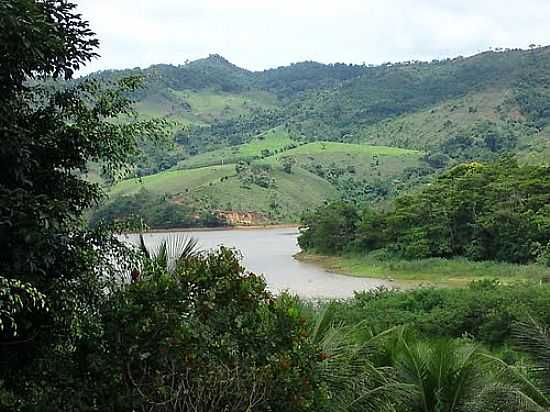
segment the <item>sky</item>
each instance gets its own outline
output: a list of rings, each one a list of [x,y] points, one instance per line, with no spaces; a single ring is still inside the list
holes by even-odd
[[[376,64],[401,61],[466,56],[493,48],[526,48],[531,44],[550,45],[550,0],[251,0],[76,0],[79,12],[87,19],[100,41],[99,58],[90,63],[80,74],[85,74],[96,70],[141,67],[162,63],[179,64],[216,53],[223,56],[236,65],[252,70],[261,70],[307,60],[331,63],[335,62]]]

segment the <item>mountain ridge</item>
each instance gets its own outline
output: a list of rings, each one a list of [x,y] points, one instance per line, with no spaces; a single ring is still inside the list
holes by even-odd
[[[370,65],[325,64],[308,61],[256,72],[243,69],[216,54],[180,66],[155,65],[143,70],[113,71],[95,76],[109,80],[128,74],[146,74],[145,88],[134,96],[138,114],[149,117],[162,117],[174,122],[175,149],[148,149],[146,160],[138,165],[136,175],[143,176],[181,168],[192,170],[197,167],[223,165],[225,172],[200,183],[205,198],[189,200],[191,208],[198,207],[203,211],[238,209],[231,197],[245,199],[247,191],[259,200],[255,203],[239,202],[244,207],[258,206],[257,212],[274,217],[274,222],[285,220],[275,212],[279,199],[285,199],[287,210],[296,220],[300,213],[299,199],[286,193],[298,179],[318,189],[321,197],[309,194],[307,208],[330,193],[333,199],[340,197],[355,202],[369,201],[382,207],[390,197],[429,181],[431,176],[459,162],[491,160],[503,155],[512,155],[529,162],[548,163],[550,156],[550,46],[526,50],[487,51],[473,56],[425,62],[407,62]],[[415,161],[399,155],[383,163],[376,154],[357,157],[357,144],[380,145],[418,151]],[[182,194],[159,185],[164,198],[182,205]],[[313,150],[297,157],[293,148],[303,145]],[[314,149],[309,143],[317,143],[328,150]],[[294,167],[297,175],[283,171]],[[218,196],[220,191],[229,191],[229,196]],[[337,151],[331,142],[343,144]],[[308,173],[318,177],[313,181]]]

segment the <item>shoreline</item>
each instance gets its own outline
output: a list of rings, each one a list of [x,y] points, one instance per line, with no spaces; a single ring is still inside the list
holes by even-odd
[[[533,264],[529,265],[519,265],[495,262],[476,262],[463,259],[428,259],[412,261],[402,260],[377,260],[362,256],[330,256],[304,252],[303,251],[296,254],[294,258],[300,261],[317,265],[327,270],[353,277],[374,278],[384,279],[401,283],[440,287],[464,287],[477,280],[497,280],[502,283],[525,282],[543,282],[550,274],[550,269]]]
[[[355,270],[351,265],[351,261],[350,257],[340,256],[321,255],[302,251],[293,255],[293,258],[300,262],[312,264],[331,272],[350,277],[372,279],[379,279],[391,282],[395,282],[396,286],[406,288],[404,289],[415,288],[421,286],[442,286],[444,282],[435,282],[429,279],[412,279],[387,273],[367,273],[363,270],[359,271]]]
[[[167,233],[190,232],[200,232],[223,231],[253,230],[272,230],[289,228],[287,229],[299,228],[299,224],[267,224],[265,225],[248,225],[226,226],[210,227],[180,228],[150,229],[142,231],[134,231],[124,232],[123,235],[138,234],[142,233],[144,234]]]

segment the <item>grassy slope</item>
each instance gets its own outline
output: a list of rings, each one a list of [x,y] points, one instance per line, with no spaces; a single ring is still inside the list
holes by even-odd
[[[294,222],[298,220],[300,214],[304,209],[314,207],[326,199],[337,196],[335,189],[326,181],[301,168],[295,168],[292,174],[288,174],[279,169],[274,169],[272,175],[276,182],[276,186],[272,188],[265,188],[255,185],[244,187],[236,175],[234,165],[212,166],[188,170],[179,170],[165,172],[139,179],[131,179],[118,183],[111,192],[112,196],[135,193],[142,188],[161,195],[167,194],[176,201],[194,205],[199,208],[243,211],[254,211],[267,214],[273,222]]]
[[[470,94],[462,98],[454,99],[414,113],[402,115],[379,123],[363,130],[361,140],[373,144],[382,144],[394,146],[406,147],[423,150],[439,142],[444,141],[447,137],[469,129],[474,124],[486,120],[498,123],[518,118],[519,114],[515,113],[515,108],[508,105],[507,101],[512,91],[505,89],[499,89]]]
[[[345,154],[349,153],[353,154],[387,156],[406,156],[419,154],[419,152],[395,147],[378,146],[332,142],[314,142],[292,149],[284,155],[298,156],[303,155]]]
[[[384,146],[378,146],[363,144],[351,144],[331,142],[315,142],[298,147],[266,159],[272,163],[279,162],[282,157],[294,158],[298,166],[307,167],[317,163],[325,167],[335,166],[340,167],[354,166],[355,170],[355,178],[369,180],[387,178],[392,179],[408,167],[418,166],[422,152],[418,151]],[[378,165],[374,165],[377,160]]]
[[[494,89],[469,94],[462,98],[451,100],[411,114],[402,115],[379,123],[364,129],[358,139],[362,142],[379,145],[386,145],[404,147],[421,150],[428,150],[436,144],[445,141],[448,137],[462,134],[467,135],[471,133],[473,127],[481,122],[488,121],[494,123],[498,126],[508,124],[518,137],[517,156],[522,160],[539,164],[550,164],[550,126],[540,131],[529,128],[522,124],[523,118],[516,105],[511,102],[512,90],[505,88],[503,89]]]
[[[453,286],[465,285],[473,280],[486,279],[499,279],[505,282],[520,280],[540,280],[550,278],[550,268],[534,264],[528,265],[523,265],[495,262],[475,262],[460,258],[454,259],[442,259],[438,258],[418,260],[377,259],[371,256],[348,255],[344,256],[326,256],[301,253],[296,257],[302,261],[318,264],[328,269],[336,272],[359,277],[385,278],[394,279],[405,284],[409,282],[416,284],[420,283]]]
[[[168,171],[144,177],[140,179],[130,179],[119,182],[112,189],[110,194],[114,196],[124,194],[129,194],[137,192],[142,186],[154,193],[162,194],[171,193],[182,193],[193,190],[198,190],[212,182],[218,180],[222,177],[229,176],[234,173],[234,166],[227,165],[223,167],[219,166],[187,170]]]
[[[301,168],[295,168],[290,175],[279,169],[274,169],[271,175],[276,181],[275,187],[265,188],[255,185],[251,185],[247,188],[243,187],[239,179],[235,176],[223,182],[215,182],[202,193],[211,203],[211,208],[218,208],[226,210],[245,211],[258,211],[269,216],[271,221],[283,223],[297,222],[305,209],[316,207],[325,200],[336,197],[336,190],[326,181]]]
[[[240,93],[232,93],[210,90],[195,91],[191,90],[177,90],[167,89],[161,94],[148,95],[145,99],[136,102],[135,107],[143,118],[163,117],[173,121],[177,121],[183,124],[208,124],[214,121],[237,117],[258,108],[267,108],[275,106],[277,102],[276,97],[265,91],[251,91]]]
[[[405,105],[406,114],[389,118],[364,129],[358,138],[359,142],[373,144],[377,146],[322,142],[310,143],[287,151],[288,145],[295,143],[282,128],[273,129],[244,145],[226,148],[185,159],[177,166],[188,171],[170,172],[145,178],[143,183],[153,191],[174,196],[184,193],[209,207],[270,211],[273,203],[285,205],[290,214],[334,194],[334,189],[330,183],[306,171],[320,165],[325,168],[354,166],[353,178],[362,184],[376,180],[391,181],[406,168],[418,165],[421,153],[398,148],[403,147],[424,151],[455,134],[471,132],[476,123],[487,120],[500,124],[521,120],[521,115],[511,102],[513,81],[525,62],[532,60],[531,53],[516,52],[508,54],[489,53],[443,65],[414,65],[388,69],[376,68],[370,77],[359,77],[336,92],[331,89],[319,94],[312,93],[312,104],[323,106],[323,99],[327,99],[327,112],[318,112],[321,121],[333,111],[334,102],[342,104],[344,126],[347,120],[345,114],[353,108],[358,120],[369,113],[359,102],[369,103],[383,114],[404,99],[411,102],[411,107]],[[159,116],[181,121],[203,124],[242,115],[258,107],[272,107],[278,103],[274,94],[252,88],[232,89],[240,91],[226,93],[207,85],[202,88],[176,90],[166,87],[148,95],[136,108],[144,117]],[[234,162],[245,159],[249,160],[260,157],[264,149],[279,153],[257,161],[271,164],[278,187],[265,190],[255,185],[245,190],[234,175]],[[519,154],[529,161],[548,161],[550,129],[535,136],[523,133],[519,124],[520,145],[525,149]],[[299,207],[300,199],[290,194],[294,188],[290,183],[300,177],[304,192],[312,187],[319,191],[318,196],[304,195],[305,206]],[[418,100],[422,93],[401,86],[410,83],[414,86],[430,86],[434,99]],[[297,162],[292,175],[282,174],[281,157],[293,157]],[[140,187],[136,182],[124,182],[114,187],[113,194],[125,193]],[[302,107],[298,112],[308,120],[310,112]],[[450,86],[459,80],[463,81],[455,88]],[[219,62],[210,62],[217,67]],[[429,102],[440,102],[431,106]]]
[[[417,164],[420,152],[395,148],[364,145],[324,142],[307,144],[256,161],[263,163],[269,163],[272,167],[271,175],[276,181],[275,187],[265,188],[252,184],[245,188],[236,174],[234,161],[244,158],[251,158],[260,155],[263,149],[281,149],[293,142],[285,132],[278,128],[269,132],[247,144],[228,149],[202,154],[188,159],[183,165],[192,168],[168,171],[138,179],[132,179],[119,182],[111,191],[112,197],[134,193],[143,188],[160,195],[167,195],[175,201],[191,204],[201,208],[243,211],[256,211],[268,215],[273,222],[296,222],[305,209],[314,207],[326,200],[337,196],[336,190],[332,184],[308,171],[305,167],[312,161],[327,166],[335,163],[357,166],[357,177],[368,179],[391,178],[405,167]],[[284,156],[296,158],[296,165],[290,174],[283,171],[280,160]],[[374,155],[381,159],[378,167],[374,168],[371,164]],[[220,160],[222,156],[226,161],[222,167]],[[199,167],[211,163],[218,165]]]
[[[242,145],[224,148],[200,154],[189,158],[179,162],[178,167],[187,169],[215,165],[221,165],[223,159],[224,164],[236,163],[241,160],[250,160],[261,155],[262,150],[266,149],[271,151],[280,150],[291,144],[296,144],[285,131],[280,128],[276,128],[263,133],[250,142]]]

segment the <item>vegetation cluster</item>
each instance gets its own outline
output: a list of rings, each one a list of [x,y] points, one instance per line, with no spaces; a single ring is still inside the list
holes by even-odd
[[[330,203],[304,216],[302,234],[299,240],[300,246],[305,250],[315,250],[322,253],[335,253],[347,251],[366,253],[383,249],[386,254],[412,259],[465,257],[474,260],[492,260],[515,263],[548,262],[550,218],[548,207],[550,192],[550,176],[548,167],[520,165],[514,160],[507,157],[491,163],[467,163],[456,166],[436,178],[420,190],[397,197],[388,211],[377,211],[367,206],[362,209],[348,202]]]
[[[283,293],[276,297],[267,290],[264,279],[243,269],[236,252],[223,248],[207,252],[197,250],[194,240],[176,239],[153,248],[141,237],[134,247],[124,243],[118,235],[129,227],[99,225],[92,229],[85,220],[85,212],[105,196],[100,186],[86,179],[89,164],[101,164],[105,174],[117,178],[138,156],[143,142],[166,137],[166,122],[136,117],[129,96],[139,88],[139,78],[112,78],[106,83],[90,77],[59,89],[37,79],[70,77],[96,54],[97,40],[72,2],[52,0],[10,0],[0,2],[0,160],[4,166],[0,173],[0,410],[25,412],[30,411],[328,411],[448,412],[471,411],[546,411],[550,406],[549,290],[547,285],[479,283],[462,290],[373,291],[359,294],[349,302],[309,303]],[[546,226],[544,168],[507,165],[516,174],[507,173],[503,163],[492,165],[461,165],[437,181],[442,188],[453,187],[455,175],[463,177],[460,184],[487,185],[489,196],[474,199],[489,220],[494,199],[510,195],[508,187],[501,188],[491,176],[507,181],[518,175],[508,213],[528,227],[525,236],[544,245],[540,232],[531,233],[533,221]],[[356,225],[357,210],[349,208],[342,215],[341,235],[346,237]],[[231,79],[229,90],[239,89],[239,74]],[[337,67],[343,77],[357,69]],[[278,176],[302,173],[296,166]],[[298,81],[287,92],[300,91]],[[423,192],[410,199],[421,203]]]

